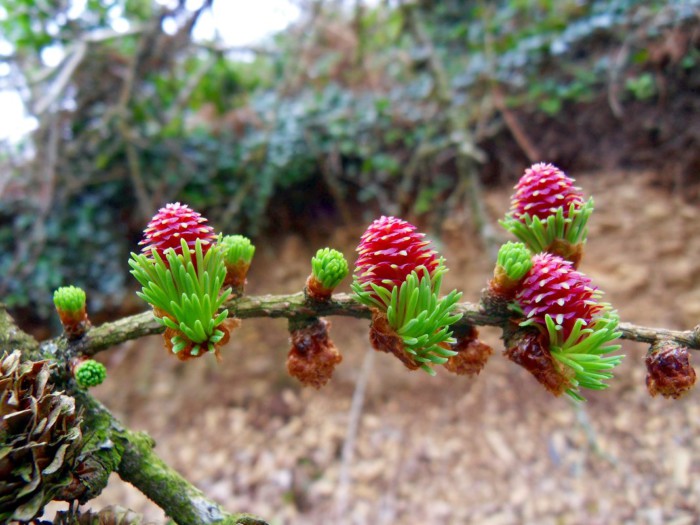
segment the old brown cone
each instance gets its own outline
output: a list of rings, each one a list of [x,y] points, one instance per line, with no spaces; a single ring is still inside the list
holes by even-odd
[[[28,521],[34,518],[47,503],[55,499],[62,499],[61,493],[73,480],[76,459],[82,440],[79,418],[76,414],[74,399],[56,391],[50,382],[51,366],[47,361],[22,362],[19,350],[3,357],[0,366],[0,523],[7,523],[11,520]]]

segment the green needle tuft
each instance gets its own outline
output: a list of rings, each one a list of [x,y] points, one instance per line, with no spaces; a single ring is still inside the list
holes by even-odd
[[[534,253],[546,251],[557,241],[565,241],[572,245],[585,243],[587,235],[587,223],[594,208],[593,197],[578,207],[576,203],[570,203],[568,213],[561,207],[557,208],[556,212],[543,220],[536,216],[531,216],[526,213],[516,219],[511,212],[499,222],[504,228],[512,233]]]
[[[378,308],[383,311],[386,305],[386,314],[389,325],[403,341],[404,349],[421,368],[431,375],[435,375],[432,364],[444,364],[455,352],[446,347],[455,342],[449,327],[463,316],[452,312],[462,294],[453,289],[446,297],[439,298],[443,274],[447,271],[442,257],[432,274],[423,265],[409,274],[400,286],[394,286],[390,292],[385,288],[372,283],[372,290],[380,299],[374,299],[372,292],[365,291],[357,280],[351,285],[358,301],[370,307]]]
[[[573,370],[574,374],[570,380],[571,386],[566,393],[572,398],[579,401],[586,401],[579,391],[581,387],[596,390],[603,390],[609,386],[603,381],[613,378],[611,370],[619,364],[624,356],[620,355],[611,356],[605,355],[620,349],[620,344],[610,344],[622,335],[618,330],[619,317],[606,303],[605,311],[599,316],[595,318],[589,327],[584,327],[583,319],[578,319],[568,337],[564,340],[562,333],[562,328],[548,313],[545,317],[546,327],[550,342],[550,350],[552,357],[560,363]]]
[[[204,345],[207,349],[210,342],[216,342],[221,339],[220,332],[217,328],[227,317],[229,311],[220,309],[231,293],[230,288],[222,289],[226,273],[223,250],[218,243],[203,253],[201,240],[196,241],[194,254],[183,240],[181,255],[171,248],[165,251],[165,261],[154,249],[151,254],[152,260],[145,256],[132,253],[129,263],[132,268],[131,272],[142,285],[142,291],[136,293],[160,312],[155,319],[162,325],[177,331],[184,335],[187,339],[177,336],[173,337],[173,353],[178,353],[186,346],[188,341],[195,345],[194,351],[198,352],[198,345]]]

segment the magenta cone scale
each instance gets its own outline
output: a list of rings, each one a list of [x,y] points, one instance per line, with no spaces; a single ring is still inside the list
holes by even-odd
[[[525,214],[545,220],[550,216],[556,214],[557,208],[562,208],[566,218],[572,203],[578,208],[585,204],[580,188],[574,186],[574,180],[567,176],[553,164],[537,163],[528,168],[515,187],[516,192],[513,196],[511,202],[511,210],[515,219],[519,219]]]
[[[151,251],[154,247],[161,257],[165,258],[164,252],[171,247],[178,253],[182,253],[181,239],[185,240],[188,246],[194,251],[196,240],[201,240],[204,253],[211,244],[215,242],[216,236],[212,227],[205,224],[208,220],[187,206],[179,203],[171,203],[160,209],[150,222],[144,232],[144,238],[139,244],[144,246],[141,252],[150,257]]]
[[[371,292],[370,282],[391,291],[394,286],[400,286],[413,271],[423,266],[432,274],[439,265],[439,260],[436,252],[429,247],[430,242],[423,239],[425,234],[418,232],[415,226],[403,220],[393,217],[382,216],[371,224],[362,236],[358,247],[359,257],[356,263],[355,274],[358,282],[365,290]]]
[[[541,253],[532,257],[533,265],[523,281],[516,298],[527,317],[543,327],[546,325],[545,317],[548,313],[555,323],[563,328],[563,337],[567,338],[578,319],[584,320],[584,326],[589,326],[596,315],[603,311],[605,305],[597,301],[597,289],[592,287],[590,278],[574,269],[572,263],[558,256],[547,253]]]

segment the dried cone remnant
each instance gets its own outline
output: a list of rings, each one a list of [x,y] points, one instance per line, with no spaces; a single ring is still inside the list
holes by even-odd
[[[454,341],[449,327],[462,316],[451,312],[462,294],[454,290],[444,297],[440,298],[440,290],[443,274],[447,271],[442,260],[410,223],[391,217],[382,217],[372,223],[363,236],[357,250],[360,255],[356,264],[354,281],[352,287],[358,301],[372,308],[372,322],[370,330],[370,341],[375,349],[395,354],[410,370],[421,368],[434,376],[433,364],[444,364],[455,352],[448,348]]]
[[[247,276],[255,251],[255,247],[247,237],[240,235],[229,235],[223,237],[220,243],[224,256],[224,260],[226,267],[226,278],[223,286],[230,286],[235,296],[243,295],[247,280]]]
[[[57,289],[54,293],[53,300],[66,336],[70,340],[74,340],[83,336],[91,326],[86,309],[86,294],[82,289],[74,286],[65,286]]]
[[[574,186],[574,180],[570,178],[552,164],[538,163],[528,168],[515,187],[516,191],[511,200],[511,211],[501,223],[505,228],[513,233],[535,253],[546,251],[559,255],[578,266],[583,253],[583,247],[587,233],[587,221],[593,210],[593,200],[584,201],[580,188]]]
[[[156,525],[156,522],[147,521],[144,517],[128,509],[117,506],[109,506],[97,511],[93,510],[79,511],[76,513],[69,511],[62,511],[57,513],[52,525]]]
[[[589,278],[574,269],[572,263],[550,253],[542,253],[532,257],[532,266],[523,280],[515,300],[525,319],[519,326],[529,327],[527,335],[512,335],[506,355],[526,368],[555,395],[564,391],[576,400],[584,400],[579,393],[579,387],[599,390],[607,387],[603,380],[613,377],[609,371],[620,362],[622,356],[607,356],[603,355],[618,350],[619,345],[608,345],[622,334],[617,331],[618,317],[607,303],[598,301],[603,293],[592,286]],[[534,338],[529,328],[538,330],[542,338]],[[561,385],[555,385],[553,380],[558,375]],[[542,372],[535,373],[535,366],[542,366]],[[552,376],[552,368],[558,374]]]
[[[370,330],[370,343],[375,350],[393,354],[396,357],[410,370],[417,370],[421,365],[406,351],[404,341],[394,329],[390,325],[386,313],[376,308],[372,308],[372,320]]]
[[[661,341],[653,346],[645,359],[647,370],[646,384],[651,397],[660,394],[664,397],[677,399],[687,393],[696,384],[696,373],[690,362],[690,352],[688,348],[670,341]]]
[[[343,254],[336,250],[328,248],[324,248],[318,250],[311,262],[312,268],[312,272],[307,279],[305,289],[306,298],[321,302],[329,300],[334,290],[349,273],[348,264]]]
[[[73,398],[54,391],[50,382],[50,365],[46,362],[20,362],[20,352],[16,351],[0,358],[0,523],[7,523],[14,519],[23,522],[31,520],[38,515],[46,504],[55,499],[62,499],[62,492],[73,480],[76,458],[83,440]]]
[[[138,244],[143,245],[142,253],[151,258],[152,249],[156,251],[161,258],[165,258],[165,252],[169,249],[173,249],[177,253],[182,253],[182,240],[192,250],[194,250],[196,241],[200,240],[204,254],[212,244],[216,242],[216,236],[212,227],[206,224],[207,219],[187,206],[178,202],[168,204],[159,210],[149,223],[144,232],[144,239]]]
[[[504,355],[509,359],[527,370],[551,393],[556,396],[560,396],[573,386],[571,380],[573,372],[553,359],[551,354],[546,336],[537,329],[520,329],[515,331],[506,338],[506,348]]]
[[[461,375],[474,376],[479,374],[485,365],[493,351],[491,347],[482,341],[478,339],[478,330],[473,326],[468,325],[457,327],[454,332],[455,342],[450,345],[450,349],[456,352],[456,355],[449,357],[447,362],[443,366],[449,371],[455,374]]]
[[[342,360],[342,356],[328,335],[330,323],[324,319],[314,319],[301,322],[290,321],[291,348],[288,353],[287,368],[290,375],[296,378],[305,386],[310,386],[319,389],[327,383],[331,378],[335,368]]]

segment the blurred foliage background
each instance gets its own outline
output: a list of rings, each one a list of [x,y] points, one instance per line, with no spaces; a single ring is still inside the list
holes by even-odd
[[[487,238],[489,222],[479,202],[480,185],[512,184],[529,162],[545,160],[570,170],[639,166],[658,168],[658,183],[697,201],[699,180],[700,40],[699,1],[566,0],[430,1],[412,3],[315,0],[299,3],[303,15],[285,31],[247,48],[226,46],[215,34],[207,41],[193,38],[193,29],[213,1],[88,0],[78,13],[70,0],[2,0],[0,30],[5,44],[0,89],[18,89],[38,126],[24,141],[0,145],[0,297],[24,319],[44,320],[50,312],[52,290],[68,283],[89,289],[92,311],[121,309],[131,284],[126,262],[150,216],[166,202],[182,200],[207,216],[218,230],[255,236],[311,231],[328,232],[343,225],[366,223],[379,213],[396,214],[438,229],[447,217],[466,212],[476,230]],[[62,56],[49,66],[47,51]]]

